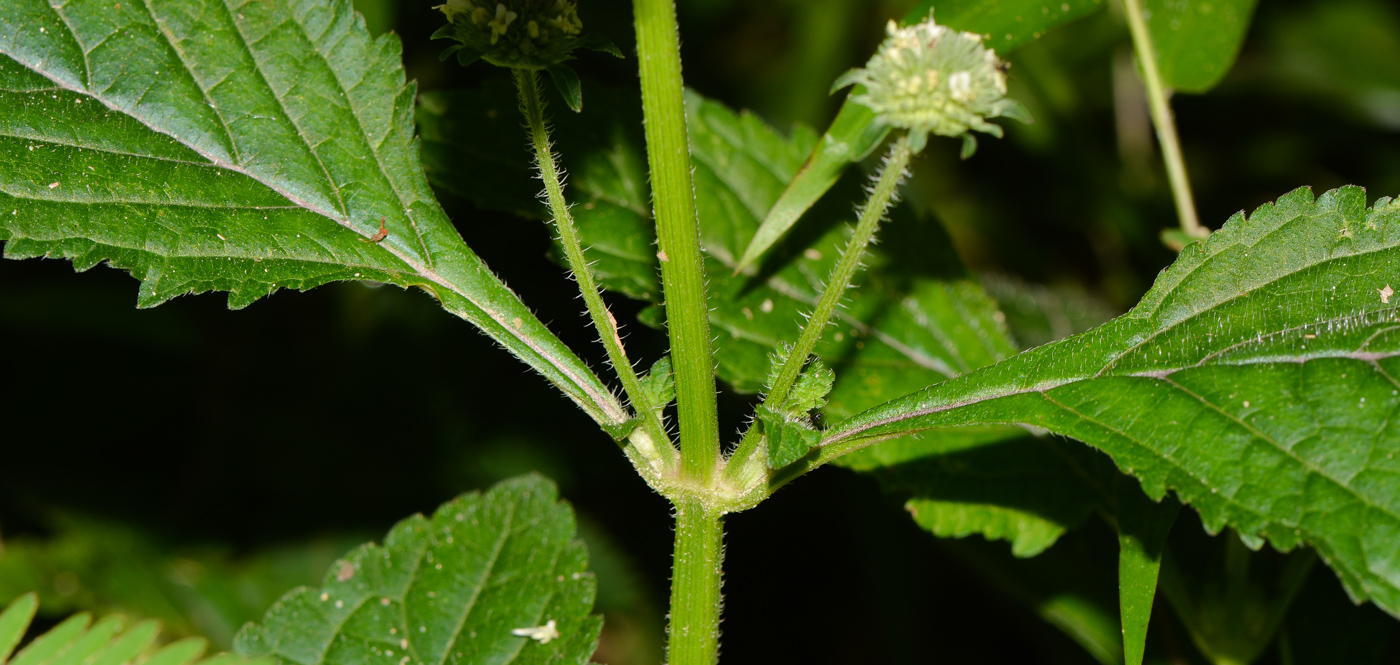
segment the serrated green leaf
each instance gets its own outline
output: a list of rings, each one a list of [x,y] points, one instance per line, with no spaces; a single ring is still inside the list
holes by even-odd
[[[1144,0],[1144,9],[1158,59],[1158,66],[1165,85],[1181,92],[1202,93],[1215,86],[1230,69],[1244,41],[1257,0],[1212,0],[1204,2],[1190,2],[1179,0]]]
[[[119,3],[81,0],[54,7],[43,0],[9,0],[0,7],[0,234],[8,258],[69,257],[80,271],[105,261],[142,279],[137,305],[154,306],[181,294],[228,290],[230,307],[240,308],[281,288],[305,289],[336,280],[368,280],[422,288],[539,371],[604,426],[626,422],[626,414],[606,387],[468,249],[433,197],[420,168],[412,125],[415,85],[405,83],[397,36],[371,37],[347,0],[281,0],[228,3],[211,0],[135,0]]]
[[[1169,533],[1176,519],[1181,504],[1169,496],[1158,502],[1153,502],[1144,497],[1134,481],[1120,477],[1117,483],[1116,504],[1119,550],[1118,568],[1120,619],[1122,627],[1125,665],[1141,665],[1144,657],[1147,631],[1156,593],[1162,554]]]
[[[757,416],[762,423],[769,459],[768,463],[770,468],[780,468],[793,463],[806,456],[821,441],[821,433],[802,417],[794,417],[788,414],[776,412],[765,405],[760,405]]]
[[[647,391],[651,404],[659,406],[667,405],[675,399],[675,388],[670,356],[663,357],[654,363],[646,375],[642,376],[639,380],[643,388]]]
[[[808,412],[826,405],[826,397],[830,392],[834,384],[835,378],[834,372],[823,364],[819,358],[813,358],[807,367],[803,369],[789,394],[787,401],[787,407],[795,411]]]
[[[10,652],[28,628],[38,606],[37,597],[31,592],[15,600],[0,615],[0,664],[19,665],[126,665],[139,662],[148,665],[192,665],[197,661],[202,665],[272,665],[268,662],[225,655],[199,661],[206,647],[203,639],[186,639],[157,650],[152,648],[159,634],[159,623],[151,620],[143,621],[127,628],[123,616],[111,615],[93,625],[89,614],[74,615],[46,633],[37,637],[11,660],[6,660]]]
[[[1315,199],[1308,189],[1297,190],[1245,217],[1241,212],[1206,242],[1188,247],[1133,310],[1108,324],[872,409],[831,428],[823,444],[825,457],[868,442],[930,428],[991,423],[1029,423],[1091,444],[1108,453],[1122,470],[1141,479],[1148,494],[1159,499],[1169,488],[1199,511],[1212,532],[1231,525],[1249,538],[1267,539],[1283,551],[1310,543],[1332,567],[1356,600],[1370,599],[1393,614],[1400,614],[1400,494],[1395,493],[1400,433],[1390,421],[1400,402],[1400,299],[1393,298],[1400,275],[1400,204],[1383,197],[1368,211],[1363,189],[1348,186]]]
[[[441,506],[431,518],[413,516],[393,527],[382,545],[368,544],[354,550],[329,570],[321,588],[293,590],[272,606],[259,624],[246,626],[234,643],[237,653],[269,657],[285,663],[398,663],[407,657],[411,662],[498,663],[586,662],[595,649],[602,618],[590,615],[596,589],[584,546],[575,536],[574,513],[558,499],[555,484],[533,473],[500,483],[486,492],[464,495]],[[550,636],[549,626],[559,634],[551,639],[534,639],[512,633],[538,627],[542,638]]]

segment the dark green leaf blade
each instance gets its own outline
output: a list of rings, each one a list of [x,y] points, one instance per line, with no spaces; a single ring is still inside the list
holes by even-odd
[[[336,280],[369,280],[426,289],[455,314],[470,321],[548,378],[605,426],[623,423],[626,414],[605,386],[468,249],[433,197],[419,164],[412,123],[415,85],[405,83],[397,36],[371,37],[347,0],[242,3],[236,10],[216,0],[141,0],[113,4],[87,0],[54,7],[41,0],[15,0],[0,7],[0,208],[0,235],[9,258],[70,257],[80,271],[105,261],[142,279],[137,304],[151,307],[183,293],[228,290],[230,307],[242,307],[281,288],[305,289]]]
[[[1148,626],[1155,597],[1163,549],[1180,507],[1179,503],[1169,496],[1155,503],[1147,499],[1133,481],[1120,476],[1117,485],[1116,515],[1118,524],[1119,558],[1118,570],[1120,609],[1125,665],[1141,665],[1144,656]]]
[[[582,542],[576,538],[573,511],[558,499],[555,485],[539,475],[528,475],[501,482],[484,493],[469,493],[445,504],[430,518],[415,515],[392,528],[382,545],[368,544],[354,550],[329,570],[321,588],[293,590],[270,608],[260,624],[246,626],[235,641],[236,652],[252,656],[267,656],[289,663],[397,663],[406,657],[415,662],[514,663],[585,662],[595,649],[602,618],[590,615],[595,593],[594,576],[587,571],[587,554]],[[512,633],[526,628],[543,628],[541,640]]]
[[[1304,543],[1314,545],[1357,600],[1370,599],[1391,613],[1400,613],[1400,496],[1394,492],[1400,437],[1390,418],[1400,404],[1400,299],[1393,299],[1400,276],[1400,205],[1385,197],[1366,210],[1364,190],[1350,186],[1315,198],[1302,188],[1246,216],[1239,214],[1209,241],[1189,247],[1132,311],[1108,324],[868,411],[832,428],[824,441],[824,458],[876,440],[929,428],[990,423],[1030,423],[1089,443],[1105,451],[1155,499],[1173,488],[1182,501],[1195,506],[1211,531],[1230,525],[1251,539],[1266,538],[1285,551]]]
[[[1230,69],[1244,41],[1257,0],[1214,0],[1210,2],[1173,2],[1169,0],[1145,0],[1144,6],[1158,59],[1159,70],[1166,85],[1180,92],[1201,93],[1215,87]]]

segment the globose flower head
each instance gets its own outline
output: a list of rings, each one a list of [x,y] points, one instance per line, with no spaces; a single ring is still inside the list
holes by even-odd
[[[853,97],[854,101],[870,108],[876,113],[876,122],[889,127],[907,129],[915,152],[922,150],[929,134],[964,138],[963,158],[970,156],[977,146],[971,131],[980,131],[1001,138],[1002,128],[986,120],[997,117],[1007,117],[1030,123],[1031,119],[1024,107],[1007,97],[1005,65],[977,34],[957,31],[935,23],[931,15],[925,22],[901,29],[892,20],[887,27],[888,37],[864,68],[850,70],[836,81],[833,91],[852,85],[863,85],[866,91]]]
[[[537,70],[549,68],[570,59],[573,50],[580,47],[609,52],[621,57],[621,52],[604,38],[594,35],[584,35],[575,0],[447,0],[446,4],[435,7],[446,15],[449,23],[434,34],[433,38],[446,38],[459,42],[442,54],[444,59],[455,52],[463,66],[481,58],[497,66]]]

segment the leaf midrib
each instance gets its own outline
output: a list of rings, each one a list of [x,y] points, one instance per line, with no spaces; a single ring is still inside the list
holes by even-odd
[[[861,433],[887,425],[957,409],[1003,398],[1034,393],[1045,394],[1054,389],[1078,383],[1116,378],[1165,379],[1178,372],[1206,367],[1235,366],[1289,363],[1303,364],[1318,360],[1341,359],[1368,362],[1379,369],[1378,361],[1400,356],[1400,351],[1392,352],[1321,352],[1315,355],[1297,356],[1275,356],[1265,359],[1253,359],[1241,362],[1200,363],[1164,369],[1147,370],[1140,372],[1110,375],[1105,377],[1083,375],[1041,382],[1031,387],[1007,390],[991,393],[983,392],[981,396],[902,413],[866,423],[859,423],[857,427],[838,432],[839,426],[832,428],[833,433],[822,439],[821,446],[858,438]],[[1393,382],[1397,381],[1381,368],[1381,373]]]

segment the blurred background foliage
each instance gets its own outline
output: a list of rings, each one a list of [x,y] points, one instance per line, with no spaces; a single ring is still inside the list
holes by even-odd
[[[147,312],[134,309],[135,282],[111,269],[75,276],[66,261],[0,262],[0,336],[7,350],[0,408],[0,605],[30,588],[40,590],[49,621],[81,608],[163,618],[170,638],[197,633],[226,648],[234,631],[292,586],[317,583],[335,557],[413,512],[426,512],[459,493],[532,468],[554,478],[577,509],[599,581],[598,610],[608,615],[599,662],[656,663],[661,655],[672,534],[668,504],[644,486],[602,433],[544,382],[423,296],[351,283],[277,295],[240,312],[228,312],[222,295],[191,296]],[[1013,559],[1005,543],[936,540],[919,529],[872,479],[834,468],[801,480],[756,510],[728,519],[724,652],[729,662],[884,662],[1113,663],[1117,621],[1115,533],[1097,517],[1034,560]],[[962,163],[955,142],[934,143],[920,159],[905,197],[911,207],[947,226],[958,251],[999,299],[1025,346],[1043,343],[1127,309],[1174,256],[1157,238],[1176,221],[1122,20],[1111,4],[1012,53],[1011,91],[1036,117]],[[1320,191],[1352,182],[1368,188],[1370,199],[1400,192],[1400,8],[1388,0],[1261,0],[1237,64],[1215,90],[1173,99],[1201,218],[1209,227],[1304,184]],[[787,129],[799,122],[821,130],[840,102],[826,93],[832,79],[873,52],[887,19],[904,15],[914,0],[679,0],[686,79],[695,90]],[[1149,662],[1204,663],[1180,617],[1212,612],[1248,614],[1250,599],[1297,596],[1258,663],[1400,663],[1396,621],[1369,606],[1352,607],[1326,566],[1298,567],[1295,555],[1241,552],[1229,534],[1208,538],[1188,510],[1170,536],[1177,597],[1160,594],[1150,636]],[[443,198],[466,239],[572,347],[602,365],[572,287],[549,257],[544,225]],[[441,21],[429,1],[355,0],[372,31],[400,33],[409,74],[425,90],[475,87],[504,72],[440,64],[428,36]],[[587,25],[633,54],[629,2],[582,2]],[[635,87],[635,61],[586,56],[576,66],[585,80]],[[641,358],[659,357],[664,338],[634,324],[629,344]],[[726,394],[721,403],[725,431],[737,430],[748,398]],[[1226,593],[1221,570],[1238,570],[1244,556],[1248,592]],[[626,322],[642,305],[618,298],[614,306]],[[787,576],[769,574],[775,556],[790,562]]]

